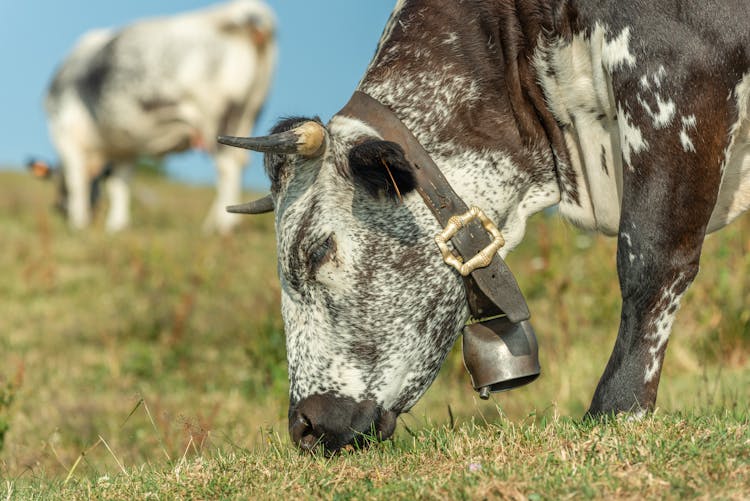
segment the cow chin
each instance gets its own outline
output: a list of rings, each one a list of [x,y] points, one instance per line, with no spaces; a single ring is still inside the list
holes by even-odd
[[[289,415],[289,432],[292,439],[303,451],[312,452],[322,449],[326,454],[332,454],[347,446],[358,448],[367,447],[372,441],[388,439],[395,430],[398,413],[394,411],[385,409],[372,400],[356,401],[352,397],[341,396],[329,393],[311,395],[290,406]]]

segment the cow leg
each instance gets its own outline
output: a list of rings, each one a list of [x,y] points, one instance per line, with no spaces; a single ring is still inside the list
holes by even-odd
[[[672,147],[670,156],[660,154],[653,156],[641,155],[623,174],[623,198],[618,240],[617,264],[622,300],[621,322],[613,351],[593,397],[588,415],[596,415],[623,412],[633,412],[639,415],[654,408],[663,360],[673,321],[682,296],[698,272],[700,255],[707,225],[715,203],[720,180],[719,164],[704,159],[720,157],[722,145],[716,142],[709,152],[688,152]],[[647,164],[649,158],[664,158],[662,165]],[[654,150],[667,143],[654,141]]]
[[[129,226],[130,222],[130,182],[132,175],[133,168],[131,164],[124,163],[115,165],[111,174],[106,182],[106,188],[108,193],[109,203],[109,208],[105,226],[107,231],[113,233],[121,230]]]
[[[78,151],[73,151],[73,148],[60,149],[61,162],[64,168],[64,181],[67,194],[67,214],[70,226],[75,229],[82,229],[88,226],[91,220],[90,199],[90,179],[86,167],[86,160],[83,154]]]
[[[219,146],[214,156],[217,173],[217,191],[215,199],[204,222],[204,230],[208,232],[216,231],[222,234],[227,234],[239,223],[240,217],[235,214],[231,214],[226,211],[226,206],[236,204],[241,201],[242,181],[242,173],[248,154],[243,150],[223,146]]]
[[[617,264],[623,301],[619,331],[612,354],[596,389],[588,414],[593,415],[626,412],[642,413],[654,408],[663,359],[674,318],[683,294],[697,273],[702,238],[700,234],[683,234],[684,240],[677,247],[676,238],[665,242],[656,235],[665,228],[645,227],[628,219],[622,225],[618,240]],[[644,238],[635,235],[645,231],[649,237]],[[643,241],[654,237],[660,243]]]

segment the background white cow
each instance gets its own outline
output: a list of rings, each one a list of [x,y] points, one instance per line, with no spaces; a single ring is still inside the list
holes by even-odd
[[[110,204],[105,227],[110,231],[120,230],[129,224],[129,181],[135,160],[144,155],[158,157],[192,148],[203,149],[214,158],[218,174],[216,198],[205,221],[205,229],[228,232],[236,222],[236,216],[225,212],[223,207],[238,201],[241,193],[241,171],[247,160],[246,152],[218,145],[215,140],[217,135],[246,133],[251,129],[268,91],[276,56],[274,14],[259,0],[236,0],[231,2],[174,16],[139,21],[120,30],[94,30],[83,35],[56,73],[49,88],[45,103],[51,135],[62,165],[61,195],[63,208],[73,228],[82,228],[90,224],[92,195],[103,173],[111,167],[106,183]]]

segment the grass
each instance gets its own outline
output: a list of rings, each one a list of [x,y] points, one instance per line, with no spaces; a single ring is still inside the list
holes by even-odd
[[[708,497],[726,499],[745,499],[750,481],[750,439],[748,413],[727,411],[703,415],[689,414],[657,415],[636,423],[621,419],[606,423],[578,423],[569,418],[529,419],[516,423],[504,418],[492,423],[467,422],[455,428],[434,425],[408,436],[377,445],[365,452],[353,451],[330,458],[302,456],[277,437],[270,434],[265,445],[253,451],[220,452],[208,457],[181,458],[168,465],[147,465],[69,482],[35,479],[18,487],[17,495],[26,499],[56,497],[65,498],[132,499],[309,498],[356,499],[375,497],[389,499],[557,499],[568,497],[668,498]]]
[[[280,498],[290,495],[333,498],[476,498],[645,497],[748,497],[750,434],[748,427],[750,331],[749,222],[740,221],[707,240],[700,275],[684,299],[665,362],[656,415],[641,422],[579,423],[611,350],[619,320],[619,294],[614,263],[615,242],[581,232],[554,216],[535,216],[523,244],[508,260],[528,298],[540,344],[543,375],[535,384],[482,401],[473,394],[456,348],[436,381],[417,407],[401,418],[396,438],[364,453],[352,452],[328,459],[299,455],[286,438],[286,369],[271,216],[248,217],[235,236],[224,238],[201,235],[200,224],[212,196],[211,189],[176,185],[159,179],[135,179],[134,229],[112,236],[103,233],[101,215],[92,230],[73,234],[51,210],[52,187],[18,173],[0,175],[0,388],[0,430],[5,430],[0,455],[0,499],[97,498]]]

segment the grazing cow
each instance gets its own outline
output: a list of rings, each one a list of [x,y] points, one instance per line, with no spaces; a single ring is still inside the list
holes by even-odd
[[[612,355],[595,391],[589,415],[628,412],[640,415],[654,407],[664,354],[679,301],[697,273],[704,235],[728,224],[750,205],[750,31],[744,17],[750,8],[747,0],[708,1],[610,0],[399,0],[354,98],[326,125],[307,118],[284,120],[265,138],[223,138],[224,142],[266,152],[265,164],[272,183],[271,197],[231,209],[252,213],[274,209],[290,380],[290,433],[303,449],[319,441],[332,451],[371,431],[384,438],[393,432],[396,416],[412,407],[430,384],[470,314],[473,285],[464,285],[463,273],[446,264],[433,238],[443,227],[441,211],[456,203],[450,187],[466,205],[480,207],[499,229],[505,243],[492,262],[499,261],[522,240],[529,215],[556,204],[561,214],[580,226],[618,237],[617,265],[622,297],[621,324]],[[431,161],[439,168],[449,185],[423,181]],[[513,322],[523,321],[526,315],[514,306],[507,316]]]
[[[274,17],[269,8],[259,0],[236,0],[231,2],[170,17],[142,20],[119,30],[95,30],[84,35],[54,76],[45,102],[51,136],[62,164],[61,201],[74,228],[87,227],[91,218],[92,182],[99,180],[104,169],[112,168],[105,182],[111,204],[105,227],[113,232],[129,225],[129,180],[134,162],[140,155],[158,157],[192,148],[203,149],[214,158],[218,175],[216,199],[205,221],[206,229],[228,232],[237,221],[237,216],[225,213],[224,205],[237,202],[241,194],[241,176],[247,153],[215,143],[216,134],[244,134],[251,128],[267,94],[275,62]]]

